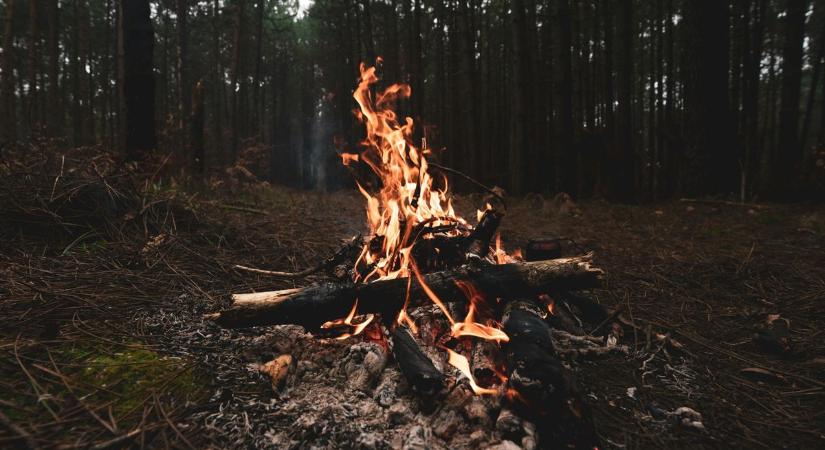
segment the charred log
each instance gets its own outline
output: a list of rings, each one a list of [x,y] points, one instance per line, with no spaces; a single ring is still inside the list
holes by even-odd
[[[345,317],[358,299],[357,314],[378,313],[388,317],[396,315],[404,305],[409,279],[381,280],[365,284],[345,283],[330,283],[314,285],[303,289],[233,295],[234,303],[228,310],[206,316],[221,326],[231,328],[284,324],[294,324],[313,329],[325,322]],[[516,296],[521,297],[533,297],[552,288],[568,290],[595,288],[600,282],[602,271],[590,266],[591,255],[545,261],[483,266],[467,265],[451,270],[423,275],[425,283],[433,293],[446,302],[464,301],[465,297],[454,281],[459,280],[470,282],[491,298]],[[421,284],[415,279],[411,282],[409,295],[410,307],[415,307],[429,302],[427,294]]]
[[[542,432],[541,440],[553,448],[581,448],[591,449],[598,446],[598,441],[589,411],[577,390],[572,376],[557,359],[553,345],[550,328],[543,318],[545,314],[542,308],[533,301],[510,301],[504,315],[504,329],[510,339],[505,348],[505,355],[509,372],[508,383],[515,409],[522,415],[534,421]]]
[[[436,368],[432,362],[421,349],[410,331],[405,326],[396,326],[391,333],[392,353],[401,371],[413,388],[419,392],[426,394],[434,394],[442,389],[444,382],[444,375]]]
[[[467,239],[467,243],[465,249],[465,255],[468,260],[484,258],[488,254],[491,241],[500,224],[503,215],[493,210],[486,210],[482,216],[478,224]]]

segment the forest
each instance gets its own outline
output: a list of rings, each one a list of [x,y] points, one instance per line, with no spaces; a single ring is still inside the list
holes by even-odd
[[[825,339],[825,2],[802,0],[0,0],[0,448],[101,450],[158,448],[442,450],[825,448]]]
[[[425,140],[441,162],[489,185],[500,186],[515,194],[564,191],[576,197],[602,197],[625,202],[651,201],[678,196],[733,195],[740,200],[813,198],[823,193],[824,100],[825,8],[806,0],[664,1],[535,1],[319,0],[303,6],[294,1],[158,1],[132,11],[129,2],[82,0],[69,2],[6,0],[2,9],[4,20],[2,71],[4,147],[53,139],[61,146],[127,147],[127,92],[123,90],[130,71],[153,80],[138,95],[153,115],[137,146],[174,154],[187,168],[201,151],[206,171],[242,162],[259,177],[281,184],[309,189],[332,189],[351,183],[333,155],[357,148],[362,138],[352,112],[355,106],[351,96],[361,62],[371,65],[381,56],[381,83],[408,83],[413,94],[399,105],[399,113],[414,119],[416,141]],[[140,49],[139,62],[123,55],[131,35]]]

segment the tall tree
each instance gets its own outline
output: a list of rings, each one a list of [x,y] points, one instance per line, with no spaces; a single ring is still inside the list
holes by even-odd
[[[511,6],[510,26],[512,45],[512,55],[513,59],[510,91],[512,95],[510,121],[509,165],[509,186],[515,194],[523,194],[526,187],[525,170],[527,162],[525,156],[528,144],[525,126],[527,119],[527,107],[526,96],[528,95],[526,58],[527,44],[524,0],[513,0]]]
[[[235,163],[237,157],[240,121],[239,100],[241,86],[239,86],[240,73],[242,69],[241,60],[242,62],[243,33],[245,9],[246,0],[238,0],[236,7],[236,16],[233,43],[233,54],[231,68],[231,83],[230,88],[231,110],[231,117],[232,123],[229,160],[231,164]]]
[[[686,123],[690,133],[686,138],[686,158],[683,162],[681,181],[683,192],[690,195],[737,191],[738,186],[737,161],[733,139],[734,124],[729,107],[729,1],[708,2],[700,0],[688,0],[685,5],[685,18],[689,42],[686,48],[686,61],[702,61],[701,65],[692,63],[685,70]]]
[[[190,114],[190,107],[192,106],[191,93],[193,88],[190,84],[189,73],[188,28],[189,4],[189,0],[176,0],[177,32],[177,67],[178,115],[179,121],[178,125],[181,138],[181,143],[186,149],[187,144],[186,140],[188,127],[187,125]]]
[[[32,135],[34,135],[39,126],[38,122],[39,116],[37,109],[38,103],[38,47],[39,40],[38,13],[37,2],[29,0],[29,24],[28,47],[28,89],[26,101],[26,109],[27,127]]]
[[[802,151],[798,136],[799,118],[799,107],[801,92],[802,65],[805,18],[808,2],[804,0],[787,0],[784,33],[784,46],[782,54],[781,103],[780,108],[779,137],[780,147],[775,149],[772,160],[773,164],[772,183],[773,193],[780,196],[786,196],[796,189],[795,175],[802,161]]]
[[[14,52],[14,22],[15,0],[7,0],[5,5],[4,30],[3,38],[2,95],[2,110],[6,119],[2,121],[4,125],[3,129],[4,133],[3,139],[7,142],[12,142],[16,140],[16,130],[15,95],[14,91],[15,87],[14,74],[15,67]]]
[[[47,36],[49,84],[47,99],[47,110],[48,134],[51,136],[57,136],[61,134],[62,128],[62,114],[60,102],[60,92],[59,79],[60,67],[59,22],[59,0],[49,0],[48,5],[48,38]]]
[[[557,130],[556,137],[558,144],[555,149],[556,191],[575,192],[577,187],[576,173],[577,175],[576,156],[573,147],[574,125],[573,96],[572,49],[572,13],[568,0],[557,0],[555,4],[555,12],[556,22],[550,25],[557,31],[555,35],[556,65],[557,74],[554,78],[556,82],[554,97],[558,103],[555,109],[558,116],[558,123],[553,127]]]
[[[153,69],[154,32],[150,14],[150,0],[122,0],[120,24],[122,28],[123,43],[123,85],[125,112],[125,155],[128,161],[141,158],[145,152],[156,147],[155,123],[154,119],[155,107],[155,83]]]
[[[634,128],[632,94],[633,90],[634,58],[633,42],[634,38],[634,20],[633,1],[624,1],[618,3],[618,25],[616,29],[618,47],[615,52],[617,77],[617,100],[615,130],[615,140],[608,157],[608,165],[611,169],[611,182],[610,195],[612,199],[624,202],[630,202],[635,200],[635,175],[636,171],[635,150],[633,146],[633,134]]]

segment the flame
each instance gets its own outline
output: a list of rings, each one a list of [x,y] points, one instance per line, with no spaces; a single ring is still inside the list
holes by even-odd
[[[454,226],[453,230],[444,231],[449,236],[458,236],[467,231],[467,221],[456,214],[449,197],[449,185],[445,176],[436,179],[429,173],[427,157],[432,154],[424,139],[420,147],[413,144],[413,121],[410,117],[399,118],[392,108],[397,100],[409,97],[412,91],[407,84],[392,84],[383,91],[374,94],[372,88],[378,81],[375,68],[361,64],[359,84],[353,95],[359,107],[355,115],[366,126],[366,135],[361,143],[363,150],[359,154],[341,153],[343,165],[362,163],[367,165],[381,182],[378,191],[356,180],[357,189],[366,200],[367,222],[372,239],[364,245],[356,262],[356,267],[366,267],[366,271],[356,270],[355,281],[366,282],[384,279],[408,277],[407,292],[403,307],[396,318],[397,324],[406,324],[416,334],[416,328],[406,311],[410,298],[410,287],[414,276],[425,294],[443,313],[451,325],[451,337],[469,336],[500,342],[509,340],[506,334],[491,323],[483,324],[476,321],[476,315],[483,298],[471,284],[461,287],[471,304],[463,322],[456,322],[443,302],[427,284],[412,256],[412,250],[424,226]],[[449,349],[449,363],[466,375],[475,394],[495,394],[496,390],[479,387],[473,379],[467,358]],[[354,334],[358,334],[372,319],[371,315],[359,325],[351,325],[357,306],[357,301],[348,317],[331,324],[344,324],[356,327]],[[498,236],[494,257],[498,264],[512,261],[503,249]],[[493,206],[487,204],[484,211],[478,211],[479,218]]]
[[[554,314],[555,306],[555,302],[553,298],[546,294],[543,294],[539,296],[539,298],[546,306],[549,314],[552,315]]]
[[[480,387],[475,381],[472,375],[467,358],[460,354],[450,349],[446,349],[449,355],[448,363],[458,369],[463,375],[467,377],[469,383],[473,391],[477,395],[494,395],[498,393],[498,390],[494,389]]]
[[[428,173],[426,143],[421,149],[412,144],[413,120],[407,116],[401,121],[391,107],[397,100],[411,96],[411,88],[405,84],[393,84],[373,97],[370,87],[378,81],[375,67],[367,67],[361,63],[359,84],[353,96],[359,106],[358,117],[366,125],[366,136],[362,143],[366,150],[358,155],[341,154],[345,164],[360,160],[368,165],[381,181],[380,192],[372,194],[358,182],[358,189],[367,201],[367,216],[370,234],[382,237],[381,248],[378,252],[371,250],[369,245],[365,245],[358,261],[365,263],[373,270],[363,277],[363,281],[411,276],[411,250],[415,238],[412,233],[416,226],[426,222],[435,226],[467,222],[456,215],[448,196],[448,186],[445,181],[441,190],[434,188],[434,178]]]
[[[508,342],[509,338],[503,331],[493,326],[486,325],[476,322],[474,318],[478,305],[485,300],[481,294],[472,283],[460,280],[456,280],[456,284],[468,299],[470,303],[467,314],[463,322],[457,322],[452,324],[452,336],[457,337],[468,336],[472,336],[487,340],[498,342]]]
[[[351,163],[360,161],[359,160],[359,155],[357,154],[345,153],[341,153],[340,155],[342,159],[342,161],[345,166],[349,166]]]
[[[335,338],[335,339],[342,340],[362,333],[367,326],[371,323],[374,318],[374,314],[367,314],[362,322],[354,325],[353,320],[355,318],[358,304],[358,299],[356,299],[352,308],[346,318],[326,322],[320,326],[323,329],[329,329],[341,325],[353,327],[353,331],[350,333],[345,333]]]

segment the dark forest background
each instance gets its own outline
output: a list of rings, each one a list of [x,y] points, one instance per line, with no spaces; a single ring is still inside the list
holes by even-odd
[[[683,195],[729,194],[744,201],[756,198],[798,199],[822,195],[825,131],[825,3],[808,0],[468,0],[317,0],[304,10],[295,1],[211,0],[6,0],[2,2],[2,146],[97,146],[120,149],[131,159],[152,148],[174,155],[180,167],[197,177],[238,163],[272,182],[304,188],[334,189],[350,182],[335,152],[356,151],[363,132],[352,113],[359,64],[383,56],[380,72],[385,82],[406,82],[412,86],[412,98],[397,107],[416,120],[418,139],[425,139],[441,163],[514,193],[564,191],[579,197],[600,196],[619,201],[648,201]]]

